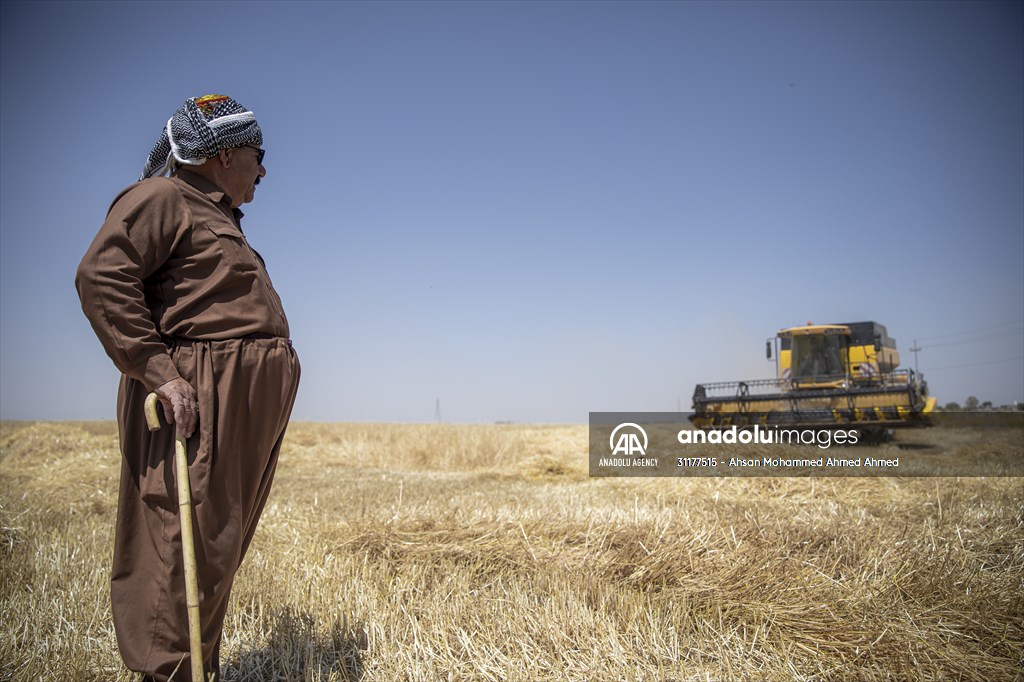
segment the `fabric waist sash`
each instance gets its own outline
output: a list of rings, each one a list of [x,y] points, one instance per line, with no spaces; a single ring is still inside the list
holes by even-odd
[[[183,345],[190,345],[196,343],[204,343],[221,341],[244,340],[261,340],[280,339],[285,342],[288,346],[292,346],[292,340],[266,333],[257,332],[239,337],[224,339],[201,339],[179,336],[161,336],[164,343],[170,348],[172,348]]]

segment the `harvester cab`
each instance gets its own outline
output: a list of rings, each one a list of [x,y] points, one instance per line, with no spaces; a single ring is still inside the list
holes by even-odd
[[[791,381],[793,388],[809,388],[840,387],[848,383],[858,385],[879,383],[885,375],[891,374],[899,365],[899,354],[895,347],[895,341],[888,336],[884,326],[873,322],[863,322],[840,325],[809,325],[781,330],[776,337],[777,349],[777,376],[780,380]]]
[[[820,428],[858,428],[868,437],[877,437],[893,426],[929,426],[936,399],[930,398],[924,377],[911,370],[900,370],[896,344],[883,325],[871,321],[842,324],[808,325],[783,329],[767,343],[767,355],[776,361],[776,379],[699,384],[694,391],[692,422],[700,428],[727,428],[733,426],[810,426]]]

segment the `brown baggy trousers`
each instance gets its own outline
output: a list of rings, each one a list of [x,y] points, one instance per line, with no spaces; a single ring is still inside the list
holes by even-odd
[[[177,341],[171,351],[178,373],[198,390],[199,426],[187,443],[205,665],[207,670],[217,669],[221,632],[233,580],[250,543],[270,490],[280,449],[296,393],[301,368],[289,341],[282,339],[241,339],[224,341]],[[188,627],[177,492],[173,462],[175,428],[166,426],[156,432],[148,431],[144,414],[145,386],[132,378],[122,377],[118,398],[118,422],[123,458],[111,583],[113,616],[120,654],[128,668],[162,680],[191,681]]]

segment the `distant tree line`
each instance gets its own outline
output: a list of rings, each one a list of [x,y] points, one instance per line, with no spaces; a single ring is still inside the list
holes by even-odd
[[[1019,401],[1015,401],[1011,404],[1007,404],[995,407],[991,401],[985,401],[981,402],[976,396],[969,396],[965,401],[962,407],[958,402],[950,402],[939,408],[944,411],[1024,411],[1024,402]]]

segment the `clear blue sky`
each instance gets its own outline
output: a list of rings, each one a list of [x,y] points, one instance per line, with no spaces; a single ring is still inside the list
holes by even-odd
[[[1024,399],[1024,63],[1022,3],[741,2],[31,3],[3,2],[0,237],[0,418],[86,419],[113,418],[117,375],[81,313],[73,283],[74,270],[118,191],[135,180],[166,119],[188,96],[227,93],[255,112],[265,134],[267,177],[246,209],[245,232],[263,255],[286,306],[304,371],[294,418],[331,421],[431,421],[438,397],[445,422],[584,422],[590,410],[687,410],[695,382],[769,377],[763,341],[781,328],[807,322],[880,321],[897,340],[905,365],[913,367],[912,340],[919,339],[919,366],[941,403],[973,396],[998,403]]]

